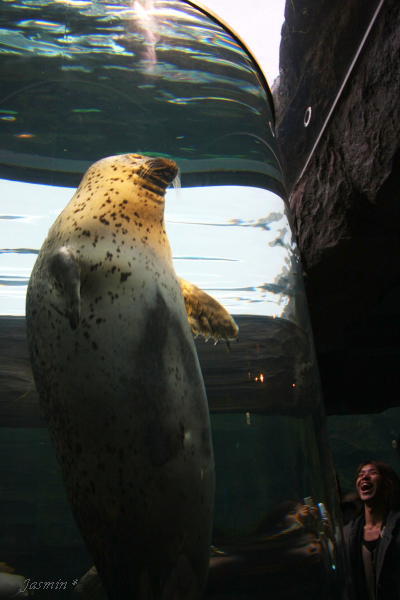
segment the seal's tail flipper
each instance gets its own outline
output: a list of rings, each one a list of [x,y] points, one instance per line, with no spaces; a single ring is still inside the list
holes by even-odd
[[[216,341],[224,340],[226,341],[237,338],[239,329],[237,325],[229,313],[219,302],[196,286],[179,277],[179,282],[184,299],[189,321],[193,334],[203,336],[207,339],[212,338]]]
[[[68,319],[72,329],[76,329],[79,323],[80,317],[80,272],[79,265],[71,249],[63,246],[49,258],[49,269],[50,273],[62,290],[65,297],[66,304],[65,315]]]

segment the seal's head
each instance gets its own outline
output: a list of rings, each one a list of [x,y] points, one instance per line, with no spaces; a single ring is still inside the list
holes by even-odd
[[[122,154],[100,159],[89,167],[73,197],[54,225],[51,235],[63,233],[66,245],[68,245],[72,230],[81,243],[83,239],[92,241],[92,237],[102,239],[109,234],[113,236],[113,243],[124,244],[130,234],[131,240],[140,239],[143,244],[153,244],[159,248],[168,246],[164,224],[165,193],[167,187],[178,174],[178,166],[173,160],[162,157],[151,157],[138,154]]]
[[[162,157],[153,157],[136,154],[122,154],[120,155],[110,156],[99,160],[90,166],[81,183],[81,187],[90,185],[93,189],[94,184],[107,181],[114,181],[120,183],[124,180],[129,180],[159,195],[164,195],[166,189],[178,174],[178,166],[173,160]]]
[[[138,175],[148,180],[161,189],[165,189],[174,179],[178,173],[178,166],[173,160],[162,157],[149,157],[136,154],[125,155],[133,160],[138,169]]]

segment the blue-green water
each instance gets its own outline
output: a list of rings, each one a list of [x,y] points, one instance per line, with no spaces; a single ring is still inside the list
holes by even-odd
[[[0,427],[1,483],[0,508],[2,515],[0,533],[1,560],[13,567],[17,573],[21,574],[32,581],[67,582],[66,590],[60,588],[61,597],[68,597],[73,588],[73,582],[80,577],[91,564],[91,560],[84,546],[70,511],[62,483],[58,465],[54,455],[47,430],[43,428],[29,429],[21,428],[15,429]],[[50,591],[39,590],[38,597],[48,598],[53,597]]]
[[[212,416],[217,479],[214,545],[211,561],[210,591],[207,597],[221,597],[227,584],[230,598],[258,598],[265,585],[273,585],[277,593],[287,591],[287,597],[293,597],[294,590],[276,575],[287,577],[288,569],[298,571],[297,587],[303,583],[309,594],[313,588],[301,572],[319,579],[327,576],[322,560],[330,560],[330,556],[320,557],[320,544],[316,542],[317,522],[303,529],[289,516],[303,496],[324,497],[320,477],[320,455],[308,420],[277,416],[273,417],[252,413],[250,418],[244,413],[227,415],[216,414]],[[0,428],[1,472],[2,476],[0,508],[2,513],[0,543],[3,557],[34,586],[36,582],[53,582],[53,589],[36,589],[35,598],[51,598],[56,591],[64,597],[69,597],[79,579],[92,564],[73,519],[65,495],[60,473],[46,429]],[[225,573],[218,570],[220,557],[239,559],[242,583],[239,595],[235,595]],[[321,592],[314,579],[314,594]],[[231,573],[228,579],[235,578],[236,573]]]
[[[283,189],[273,135],[273,117],[259,73],[238,42],[226,31],[200,12],[176,0],[147,2],[154,7],[143,12],[141,2],[118,2],[65,0],[21,0],[21,2],[3,2],[0,17],[2,88],[0,99],[1,169],[7,177],[19,172],[22,179],[76,185],[83,169],[96,159],[113,154],[134,152],[171,157],[178,160],[185,178],[195,179],[201,174],[206,178],[218,177],[220,181],[239,177],[250,169],[255,176]]]

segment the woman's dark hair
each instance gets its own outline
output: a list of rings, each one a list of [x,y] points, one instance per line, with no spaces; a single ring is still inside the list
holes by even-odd
[[[388,510],[400,508],[400,478],[392,467],[383,461],[375,460],[364,460],[358,467],[356,473],[356,478],[357,478],[362,468],[367,465],[373,465],[378,471],[382,478],[383,486],[386,493],[385,496],[386,506]]]

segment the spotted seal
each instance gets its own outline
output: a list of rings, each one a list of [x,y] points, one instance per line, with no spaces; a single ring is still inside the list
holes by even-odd
[[[129,599],[199,599],[207,576],[214,489],[214,469],[208,410],[203,382],[191,331],[218,339],[237,336],[237,326],[225,309],[209,296],[185,280],[178,280],[173,268],[171,251],[164,224],[165,189],[178,172],[173,160],[128,154],[101,159],[89,168],[74,196],[53,224],[36,261],[28,288],[26,314],[31,361],[43,411],[53,438],[72,510],[111,600]]]

